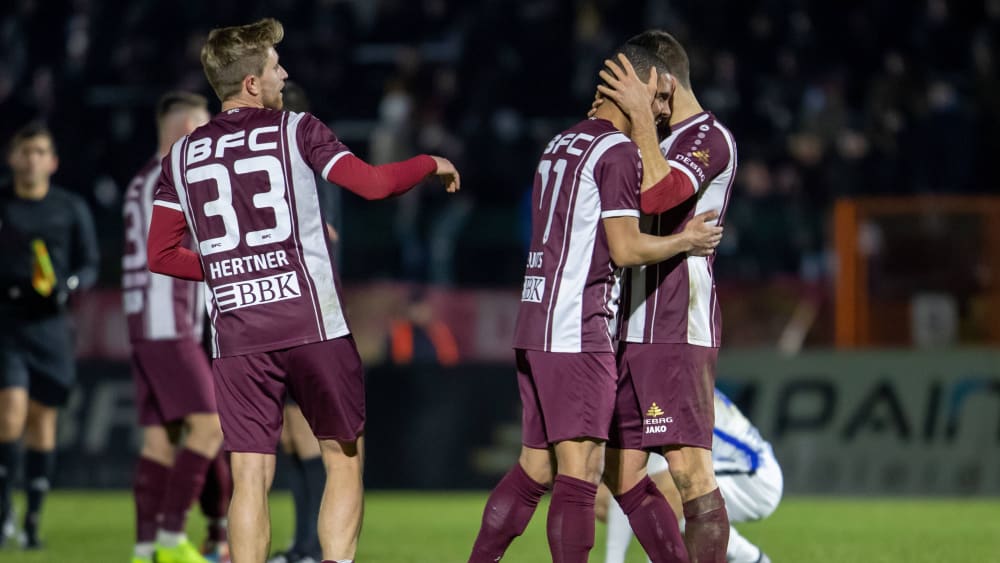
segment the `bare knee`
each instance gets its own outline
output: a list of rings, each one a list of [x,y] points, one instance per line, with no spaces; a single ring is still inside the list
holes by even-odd
[[[556,465],[558,474],[586,481],[596,485],[600,483],[604,468],[604,443],[586,439],[569,440],[556,444],[555,448],[557,461]]]
[[[294,453],[299,457],[305,459],[312,458],[320,455],[321,453],[318,439],[314,435],[300,408],[296,406],[288,406],[285,410],[285,423],[283,431],[287,432],[290,451]]]
[[[325,440],[319,440],[320,451],[328,473],[336,472],[341,474],[356,475],[360,478],[363,469],[364,451],[364,439],[360,437],[353,441],[342,441],[329,439]]]
[[[632,489],[647,475],[646,470],[648,455],[645,451],[637,450],[607,448],[605,456],[605,465],[603,475],[603,481],[613,495],[621,495]]]
[[[197,413],[186,416],[185,421],[190,431],[185,440],[185,447],[209,458],[214,457],[218,452],[223,440],[223,436],[218,415],[214,413]]]
[[[553,452],[547,449],[541,449],[522,447],[518,462],[525,473],[535,482],[550,488],[554,482],[555,468],[555,462]]]
[[[241,495],[260,496],[265,500],[273,480],[275,467],[275,456],[271,454],[240,452],[233,452],[231,456],[231,468],[234,491],[234,495]]]
[[[173,464],[174,456],[174,448],[167,431],[163,426],[151,426],[143,428],[143,442],[140,456],[163,465],[169,466]]]
[[[711,462],[711,451],[699,448],[683,448],[666,453],[670,473],[683,501],[686,502],[704,495],[717,488],[714,472]]]
[[[26,390],[22,388],[7,388],[0,391],[0,442],[8,442],[18,440],[24,433],[28,407],[28,398]]]
[[[33,400],[29,400],[27,409],[26,424],[24,432],[25,446],[30,449],[42,451],[50,451],[55,449],[56,435],[56,428],[58,413],[56,408],[43,405]]]

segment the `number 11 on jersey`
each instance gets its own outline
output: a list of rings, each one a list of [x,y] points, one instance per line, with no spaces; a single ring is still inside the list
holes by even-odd
[[[545,195],[551,170],[555,172],[555,180],[552,188],[546,225],[542,241],[543,244],[547,243],[557,202],[567,163],[566,159],[558,159],[553,166],[552,160],[542,159],[539,164],[537,172],[541,177],[541,190],[537,209],[541,210],[544,204]]]

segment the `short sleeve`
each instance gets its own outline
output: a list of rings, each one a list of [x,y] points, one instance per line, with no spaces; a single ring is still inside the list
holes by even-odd
[[[673,141],[670,146],[661,145],[661,149],[667,151],[664,155],[674,170],[684,173],[698,190],[717,176],[726,168],[732,157],[732,151],[726,137],[720,129],[707,124],[702,124],[690,128],[682,133],[680,137]]]
[[[182,209],[174,181],[171,163],[172,155],[176,151],[172,150],[161,160],[161,172],[158,183],[155,189],[153,199],[153,205],[164,207],[178,211],[182,211]]]
[[[638,217],[642,176],[642,165],[638,148],[631,142],[621,142],[608,149],[595,166],[595,179],[600,194],[602,218],[629,216]]]
[[[326,179],[330,170],[337,161],[344,156],[351,153],[347,146],[343,144],[329,128],[313,115],[308,113],[303,113],[297,131],[297,137],[303,158],[312,169]]]

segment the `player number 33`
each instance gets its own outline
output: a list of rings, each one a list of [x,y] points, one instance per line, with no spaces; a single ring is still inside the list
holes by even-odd
[[[245,241],[248,246],[255,247],[282,242],[291,235],[291,221],[289,208],[285,198],[286,185],[280,161],[275,156],[263,155],[236,160],[233,164],[233,171],[239,175],[258,173],[266,173],[271,190],[253,195],[253,205],[258,209],[272,209],[276,225],[272,228],[250,231],[245,234]],[[225,230],[222,236],[201,240],[200,247],[202,257],[235,249],[240,243],[240,231],[236,211],[233,207],[231,173],[223,164],[214,163],[188,169],[186,173],[186,180],[189,186],[208,181],[214,182],[218,192],[218,198],[204,203],[203,210],[205,217],[218,217],[222,219]]]

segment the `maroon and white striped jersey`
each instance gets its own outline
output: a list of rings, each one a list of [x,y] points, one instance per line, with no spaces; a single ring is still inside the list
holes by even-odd
[[[183,211],[201,261],[207,289],[206,303],[213,330],[212,339],[215,358],[280,349],[345,336],[349,332],[317,192],[316,172],[326,177],[332,166],[349,151],[324,124],[310,114],[241,107],[224,112],[176,143],[165,160],[154,204]]]
[[[153,194],[159,180],[161,168],[159,158],[152,158],[138,173],[129,184],[126,190],[123,207],[125,228],[124,254],[122,260],[122,279],[123,301],[130,341],[155,340],[168,340],[188,338],[200,341],[202,333],[203,297],[202,284],[149,272],[146,253],[148,232],[153,209]],[[192,242],[189,237],[184,242],[186,247],[191,248]]]
[[[639,195],[642,173],[640,156],[635,144],[607,120],[591,119],[579,123],[555,137],[546,147],[535,175],[532,199],[532,235],[514,341],[515,348],[560,352],[612,352],[620,288],[620,269],[612,262],[602,218],[639,215]]]
[[[623,324],[620,337],[626,342],[647,343],[686,343],[709,347],[720,347],[721,320],[712,269],[714,257],[697,257],[683,254],[658,264],[629,268],[623,283]],[[684,173],[698,189],[698,194],[677,207],[657,216],[643,216],[640,221],[641,231],[656,235],[668,235],[680,232],[687,220],[697,214],[711,210],[719,210],[718,224],[722,224],[736,172],[737,163],[735,142],[731,133],[711,113],[703,112],[673,126],[669,137],[661,141],[660,148],[676,173]]]

